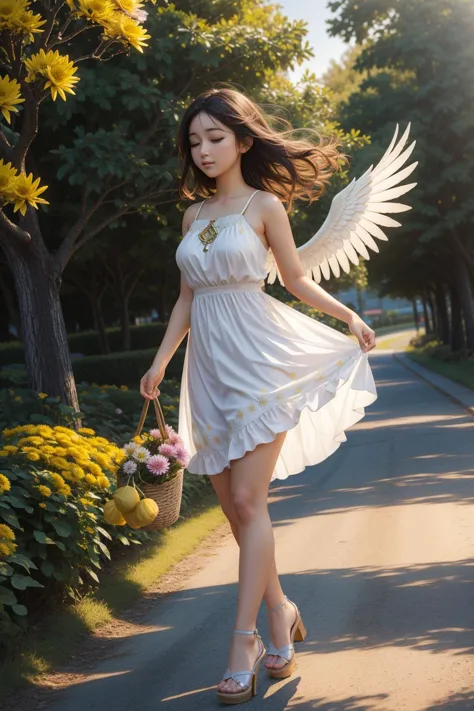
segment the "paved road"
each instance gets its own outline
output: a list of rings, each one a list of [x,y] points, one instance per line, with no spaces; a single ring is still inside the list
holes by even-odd
[[[349,438],[329,460],[272,488],[271,514],[275,525],[278,561],[285,591],[299,603],[308,632],[307,640],[298,647],[298,669],[292,679],[277,682],[260,675],[258,695],[246,708],[274,711],[287,709],[337,711],[473,711],[474,703],[474,418],[393,359],[390,353],[377,352],[370,357],[380,394],[366,417],[349,432]],[[47,709],[53,711],[156,711],[157,707],[174,711],[218,709],[214,686],[224,668],[236,601],[237,549],[230,536],[225,535],[201,569],[190,577],[186,588],[158,604],[143,622],[142,632],[122,641],[111,658],[101,660],[91,676],[62,693]],[[258,627],[266,635],[263,605]]]

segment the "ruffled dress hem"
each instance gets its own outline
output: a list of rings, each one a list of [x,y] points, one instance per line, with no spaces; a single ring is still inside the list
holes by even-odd
[[[378,398],[368,362],[368,355],[361,351],[355,357],[347,360],[342,368],[336,373],[334,378],[324,381],[289,401],[273,404],[233,434],[223,448],[211,448],[207,447],[193,455],[186,469],[193,474],[212,476],[221,473],[232,461],[241,458],[260,444],[272,442],[279,433],[292,431],[306,411],[313,427],[314,436],[298,449],[298,455],[278,464],[271,479],[285,479],[289,476],[302,472],[306,466],[318,464],[337,450],[341,443],[347,440],[345,431],[364,417],[366,408]]]

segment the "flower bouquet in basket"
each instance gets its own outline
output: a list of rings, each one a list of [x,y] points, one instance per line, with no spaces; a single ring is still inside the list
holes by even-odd
[[[122,525],[126,524],[135,529],[144,527],[155,530],[172,525],[178,519],[181,502],[184,469],[188,464],[189,456],[181,439],[176,431],[164,422],[163,414],[158,400],[154,398],[153,402],[158,423],[158,427],[142,434],[143,426],[149,406],[149,400],[145,401],[140,421],[134,438],[123,447],[124,457],[117,473],[119,488],[114,492],[113,499],[105,503],[104,514],[105,520],[114,525]]]

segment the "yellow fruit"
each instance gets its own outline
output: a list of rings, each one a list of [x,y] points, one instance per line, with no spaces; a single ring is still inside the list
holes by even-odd
[[[140,500],[139,494],[135,488],[130,486],[124,486],[117,489],[113,495],[113,499],[116,506],[122,514],[128,513],[134,509]]]
[[[104,515],[104,519],[110,524],[119,526],[124,525],[126,522],[120,511],[116,506],[113,500],[108,500],[105,504],[103,510]]]
[[[126,523],[133,529],[137,529],[141,528],[142,524],[137,520],[136,514],[136,510],[132,510],[132,511],[125,513],[124,516]]]
[[[153,522],[157,516],[159,509],[158,504],[154,500],[149,498],[145,498],[139,502],[136,508],[133,512],[137,520],[141,526],[145,526]]]

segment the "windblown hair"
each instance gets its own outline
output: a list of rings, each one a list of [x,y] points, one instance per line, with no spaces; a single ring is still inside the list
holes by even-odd
[[[300,140],[294,136],[295,132],[288,121],[278,118],[278,123],[287,130],[277,131],[269,123],[270,117],[265,115],[259,106],[243,94],[233,89],[223,88],[208,90],[198,95],[185,111],[178,130],[178,148],[182,163],[180,186],[180,197],[191,199],[197,196],[208,197],[216,191],[216,182],[196,166],[192,158],[189,134],[190,123],[198,113],[203,112],[216,119],[233,131],[239,143],[245,143],[248,138],[253,138],[253,146],[242,155],[241,169],[245,182],[252,187],[275,194],[291,210],[293,199],[306,199],[311,203],[321,195],[332,174],[337,171],[345,160],[344,154],[339,151],[340,143],[334,139],[323,139],[314,131],[305,130],[315,135],[319,141],[318,145],[305,138]]]

